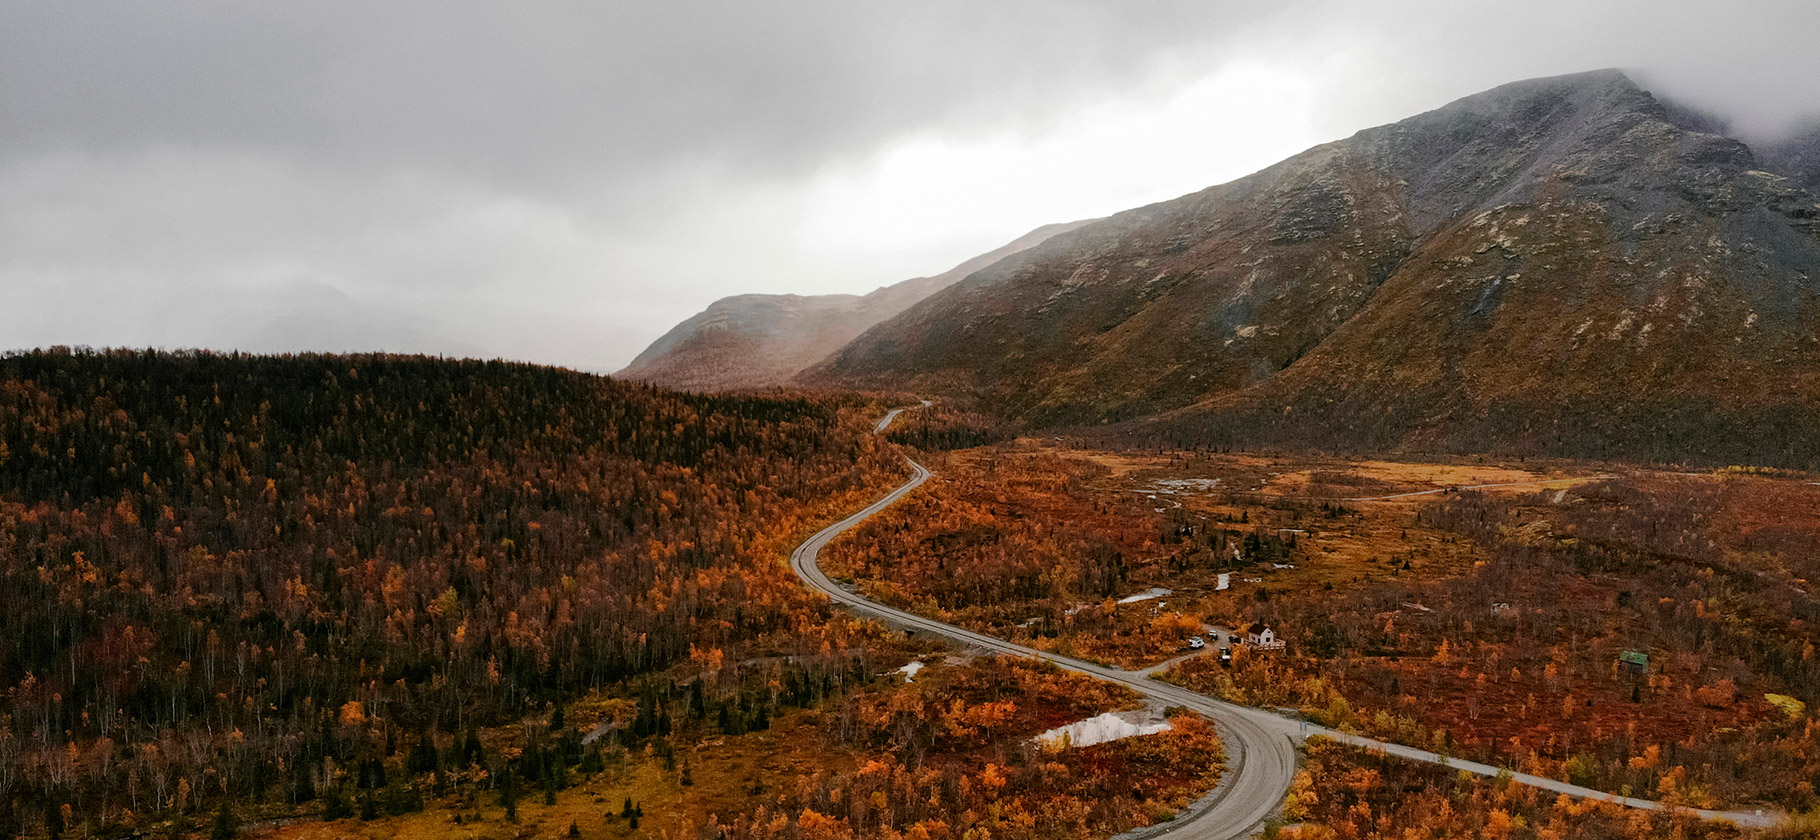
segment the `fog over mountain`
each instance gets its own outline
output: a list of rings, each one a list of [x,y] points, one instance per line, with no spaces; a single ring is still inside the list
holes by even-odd
[[[941,274],[906,280],[862,295],[833,294],[812,296],[747,294],[720,299],[664,334],[615,375],[684,390],[724,390],[784,385],[805,369],[821,361],[871,327],[1004,258],[1088,223],[1084,221],[1045,225],[993,251],[974,257]]]
[[[848,3],[523,5],[498,3],[308,4],[8,2],[0,10],[0,202],[0,348],[81,344],[345,350],[384,349],[510,357],[598,370],[616,370],[668,327],[732,293],[857,294],[909,277],[931,275],[1046,223],[1101,216],[1239,177],[1308,148],[1510,80],[1619,66],[1652,91],[1719,117],[1764,149],[1805,122],[1820,75],[1820,8],[1806,2],[1530,4],[1183,3]]]
[[[994,263],[868,331],[804,375],[806,381],[969,397],[1031,425],[1093,426],[1163,415],[1137,436],[1203,443],[1601,456],[1820,464],[1809,430],[1820,415],[1820,342],[1813,331],[1820,306],[1820,196],[1773,172],[1739,140],[1683,127],[1695,119],[1666,106],[1618,70],[1518,81],[1309,151],[1239,180],[1114,215]]]

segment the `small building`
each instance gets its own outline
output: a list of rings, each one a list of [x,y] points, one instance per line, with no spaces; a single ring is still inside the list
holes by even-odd
[[[1647,674],[1649,667],[1649,659],[1646,653],[1627,649],[1618,656],[1618,663],[1622,672],[1633,676],[1641,676]]]
[[[1285,647],[1285,642],[1277,638],[1272,629],[1261,621],[1250,626],[1247,630],[1246,638],[1247,644],[1258,650],[1264,651],[1273,650],[1279,650]]]

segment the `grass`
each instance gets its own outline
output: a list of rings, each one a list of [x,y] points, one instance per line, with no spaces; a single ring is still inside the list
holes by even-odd
[[[677,770],[667,770],[657,757],[633,753],[597,775],[557,794],[555,805],[543,805],[543,793],[533,785],[522,785],[516,825],[507,821],[496,792],[481,792],[471,806],[457,796],[434,801],[421,813],[371,820],[345,819],[332,822],[311,821],[283,827],[261,835],[274,840],[339,840],[343,838],[422,840],[488,840],[567,837],[572,822],[584,838],[631,838],[676,836],[687,827],[703,824],[711,814],[729,815],[749,809],[776,792],[794,786],[807,768],[834,769],[851,762],[847,757],[827,753],[813,712],[797,711],[775,717],[772,729],[740,736],[709,739],[688,750],[679,746]],[[644,813],[636,830],[617,815],[627,797],[640,804]],[[682,785],[680,769],[684,751],[688,752],[693,785]],[[752,792],[755,778],[762,786],[760,793]]]

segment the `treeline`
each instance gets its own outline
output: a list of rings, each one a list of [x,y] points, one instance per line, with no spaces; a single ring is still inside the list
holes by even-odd
[[[1057,613],[1085,600],[1105,599],[1132,578],[1136,558],[1159,531],[1150,510],[1137,498],[1092,499],[1081,483],[1095,473],[1090,465],[1043,455],[1003,453],[976,464],[936,463],[938,480],[859,526],[854,539],[833,543],[823,563],[831,572],[874,584],[878,596],[906,606],[928,602],[955,618],[960,611],[977,610],[982,615],[1003,609],[1021,621],[1034,601],[1043,601]]]
[[[1810,471],[1820,470],[1820,438],[1810,432],[1820,420],[1814,403],[1749,394],[1718,400],[1691,395],[1639,400],[1592,396],[1543,401],[1505,400],[1482,406],[1471,398],[1425,390],[1406,391],[1372,389],[1345,393],[1311,391],[1289,405],[1227,407],[1140,419],[1104,429],[1086,428],[1079,432],[1104,445],[1143,449],[1162,446],[1194,450],[1285,450],[1359,456],[1410,453],[1587,459],[1710,467],[1745,464]],[[1439,416],[1435,406],[1453,407]]]
[[[816,655],[783,657],[705,671],[683,682],[663,675],[646,675],[617,688],[614,693],[631,696],[635,710],[623,719],[609,718],[590,728],[576,726],[557,704],[547,719],[521,724],[516,749],[487,746],[470,728],[465,735],[421,730],[407,746],[394,727],[366,750],[321,756],[320,763],[302,764],[277,794],[300,807],[319,799],[319,812],[324,820],[357,819],[364,821],[412,814],[433,800],[453,812],[459,825],[465,811],[476,824],[489,804],[501,807],[506,821],[517,821],[519,802],[532,798],[553,805],[562,792],[609,770],[622,775],[629,766],[650,758],[685,787],[694,784],[690,755],[702,740],[766,731],[775,718],[876,684],[878,667],[863,652],[848,656]],[[636,828],[643,809],[628,799],[619,816]],[[748,783],[761,787],[765,780],[755,776]]]
[[[870,410],[844,397],[685,396],[581,373],[519,364],[392,356],[286,356],[57,351],[0,356],[0,682],[8,686],[0,735],[0,834],[77,822],[100,826],[158,813],[195,812],[226,798],[256,805],[340,789],[375,765],[402,764],[412,746],[470,732],[697,657],[715,659],[738,642],[791,631],[811,604],[767,552],[826,501],[890,480],[901,470],[870,433]]]
[[[1013,439],[1016,435],[1015,429],[1003,419],[980,412],[965,410],[944,402],[900,414],[886,432],[887,439],[894,443],[928,451],[943,451],[978,447]]]

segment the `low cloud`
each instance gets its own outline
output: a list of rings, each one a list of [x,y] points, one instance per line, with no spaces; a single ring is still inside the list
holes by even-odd
[[[1607,66],[1634,68],[1645,83],[1766,137],[1806,114],[1820,71],[1808,34],[1820,27],[1820,8],[1804,2],[1730,4],[1720,15],[1694,3],[1371,4],[1305,3],[1233,10],[1202,2],[621,4],[317,4],[10,2],[0,38],[0,289],[0,347],[63,343],[341,350],[384,349],[512,357],[600,370],[617,368],[649,339],[718,296],[747,291],[856,291],[945,268],[1041,223],[1098,214],[1195,190],[1324,141],[1512,79]]]

